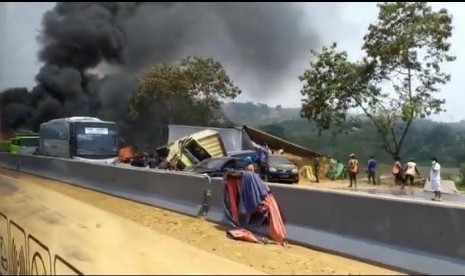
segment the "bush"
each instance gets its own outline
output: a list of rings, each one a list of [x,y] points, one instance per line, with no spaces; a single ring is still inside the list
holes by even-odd
[[[463,163],[460,165],[459,174],[460,172],[459,181],[458,179],[455,183],[459,189],[460,188],[465,189],[465,163]]]
[[[450,173],[441,173],[441,179],[444,180],[454,180],[454,176]]]

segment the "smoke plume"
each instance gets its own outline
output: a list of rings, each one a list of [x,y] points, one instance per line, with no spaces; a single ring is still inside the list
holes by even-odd
[[[273,92],[271,88],[281,81],[293,63],[306,57],[309,50],[320,45],[319,35],[310,30],[302,33],[302,26],[305,14],[297,3],[176,3],[62,2],[44,14],[41,33],[38,38],[41,47],[38,57],[44,64],[36,76],[37,86],[29,92],[22,89],[14,89],[3,92],[1,102],[3,128],[13,128],[25,124],[37,128],[38,124],[52,117],[75,115],[88,115],[103,116],[108,119],[121,120],[126,111],[129,95],[137,86],[133,79],[150,65],[159,62],[171,62],[189,55],[198,55],[218,59],[234,75],[244,74],[259,84],[262,89],[248,92],[263,97]],[[109,75],[108,67],[117,68],[117,74]],[[92,73],[107,75],[104,79]]]

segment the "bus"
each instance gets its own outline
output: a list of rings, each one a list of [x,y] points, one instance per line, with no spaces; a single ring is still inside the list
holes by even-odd
[[[118,130],[116,122],[105,121],[92,117],[70,117],[66,118],[54,119],[40,125],[40,146],[39,151],[40,155],[63,158],[69,158],[81,161],[104,164],[115,164],[118,159]]]
[[[39,134],[31,131],[21,130],[23,131],[16,132],[14,136],[8,140],[0,142],[0,152],[7,152],[13,154],[26,154],[30,155],[35,154],[39,146]]]
[[[10,138],[10,153],[13,154],[32,154],[36,151],[39,146],[40,138],[38,133],[28,132],[26,133],[17,133],[14,138]]]

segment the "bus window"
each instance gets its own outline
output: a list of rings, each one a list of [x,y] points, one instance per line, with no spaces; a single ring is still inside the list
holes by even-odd
[[[68,125],[62,124],[58,124],[55,129],[56,133],[55,133],[57,138],[55,139],[68,139],[69,134],[69,130],[67,126]]]
[[[39,138],[32,137],[28,137],[26,138],[21,138],[20,141],[20,146],[29,147],[38,147],[39,145]]]
[[[100,154],[104,155],[109,154],[113,155],[118,153],[117,142],[117,134],[114,126],[94,126],[90,127],[88,126],[80,125],[75,128],[76,138],[76,155]]]
[[[43,139],[59,139],[59,133],[54,125],[43,125],[40,132]]]

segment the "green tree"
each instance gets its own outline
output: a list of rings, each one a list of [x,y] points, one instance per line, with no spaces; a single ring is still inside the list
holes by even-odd
[[[223,116],[221,106],[222,100],[233,99],[240,95],[241,91],[232,81],[221,63],[210,58],[189,57],[181,61],[179,69],[186,79],[188,94],[203,107],[205,112],[207,125],[211,125],[212,123],[222,119]]]
[[[128,107],[130,118],[134,123],[142,121],[146,122],[158,129],[163,129],[169,124],[211,125],[220,122],[226,122],[221,111],[221,102],[225,99],[233,99],[241,93],[240,89],[234,84],[221,64],[210,58],[189,57],[174,64],[161,63],[154,66],[139,78],[139,87],[132,96]],[[161,133],[156,140],[161,140]]]
[[[280,138],[283,139],[287,139],[289,138],[287,134],[286,136],[286,132],[284,128],[278,124],[274,123],[276,124],[271,124],[260,126],[258,128],[263,131],[270,134]]]
[[[461,163],[459,169],[459,178],[456,182],[456,184],[459,188],[463,190],[465,187],[465,163]]]
[[[348,112],[356,108],[362,111],[376,127],[381,138],[383,147],[387,153],[394,156],[399,154],[411,124],[417,118],[422,118],[442,112],[445,100],[434,95],[440,92],[439,85],[444,84],[450,80],[450,76],[441,70],[441,63],[456,60],[448,52],[450,48],[448,41],[452,34],[452,18],[445,9],[434,11],[426,3],[418,2],[379,3],[379,13],[377,22],[369,26],[368,33],[364,38],[363,50],[367,53],[362,61],[355,62],[349,61],[346,52],[337,50],[336,44],[323,48],[320,53],[312,52],[314,59],[307,70],[298,78],[305,83],[301,92],[303,96],[301,116],[315,121],[320,131],[329,128],[333,124],[344,124],[349,117]]]

